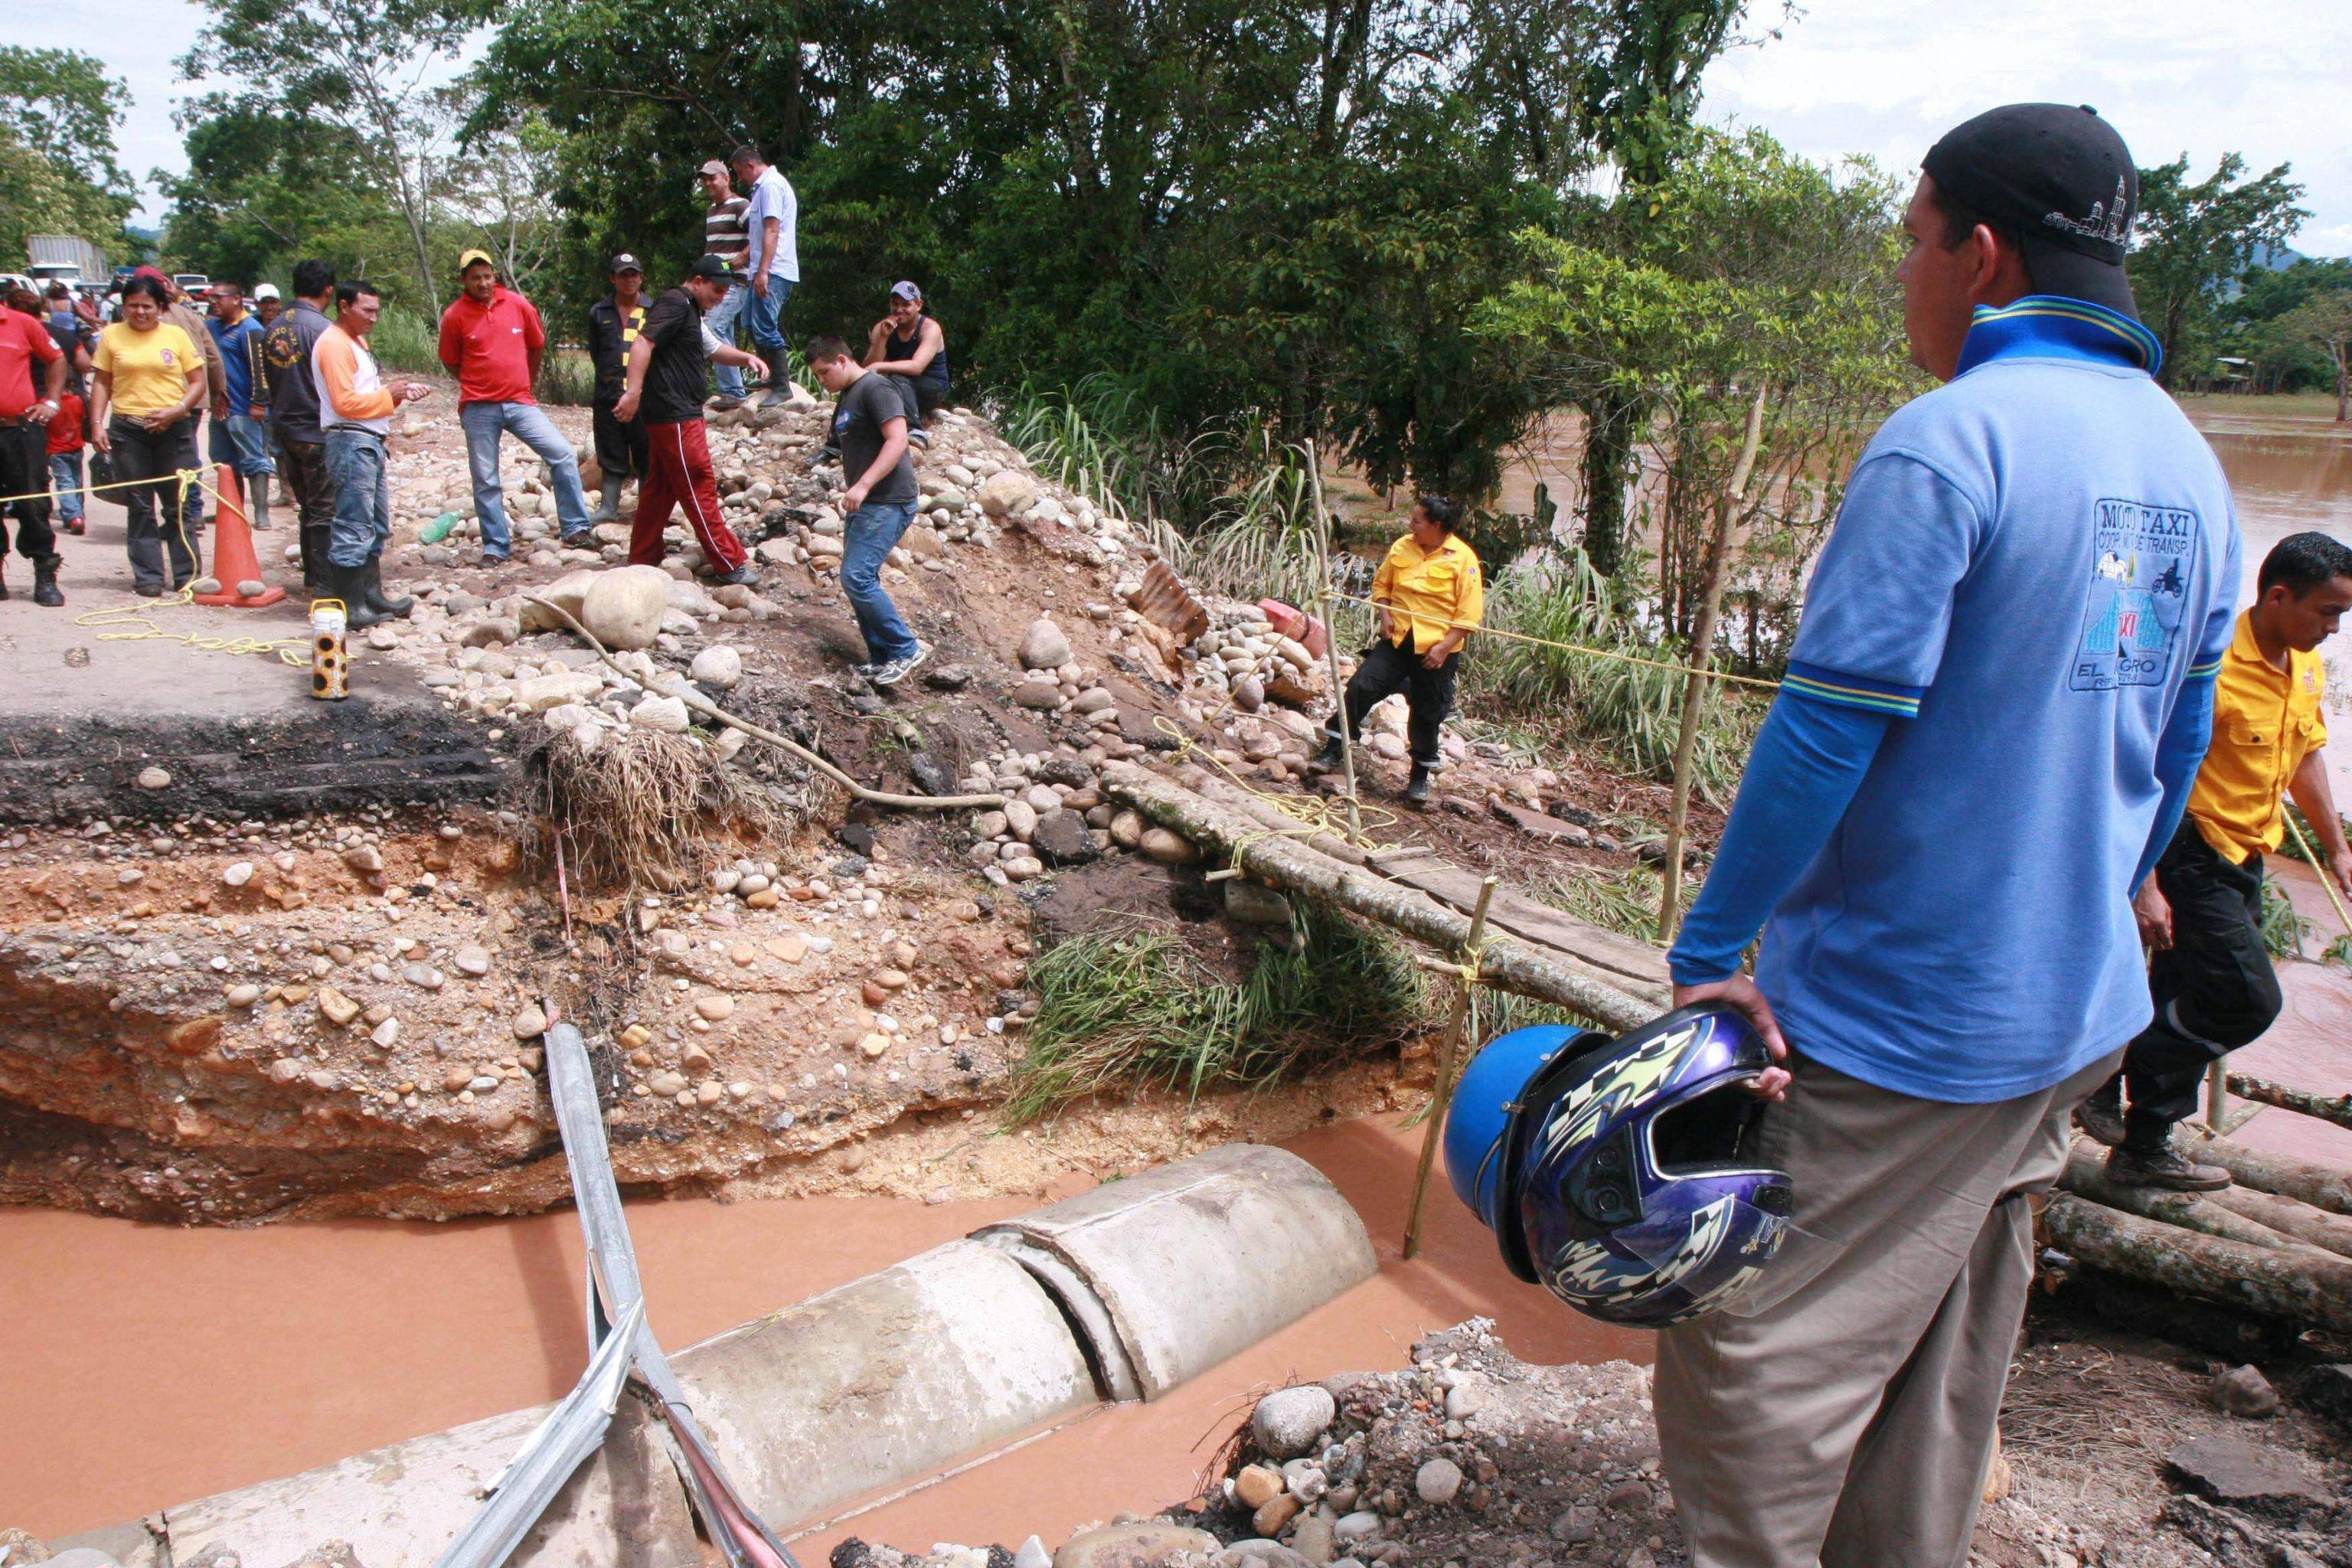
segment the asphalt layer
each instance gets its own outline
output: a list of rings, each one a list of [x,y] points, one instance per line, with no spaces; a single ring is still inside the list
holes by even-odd
[[[299,567],[279,558],[294,537],[288,524],[255,536],[265,578],[289,588],[289,597],[262,610],[215,607],[142,599],[131,593],[121,508],[100,497],[89,503],[87,535],[58,535],[64,608],[34,605],[29,562],[11,556],[0,616],[0,822],[72,822],[94,815],[146,818],[278,816],[368,805],[443,804],[489,798],[504,784],[500,761],[482,748],[474,727],[455,716],[407,670],[361,647],[350,651],[350,698],[337,702],[311,698],[310,673],[268,653],[228,653],[144,633],[191,634],[203,638],[308,639]],[[173,774],[162,790],[138,788],[138,775],[152,765]],[[215,540],[209,527],[200,540],[208,562]],[[146,626],[119,624],[136,614]]]

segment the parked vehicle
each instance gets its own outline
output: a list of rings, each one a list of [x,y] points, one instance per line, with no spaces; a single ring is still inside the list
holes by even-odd
[[[64,281],[70,287],[104,279],[109,275],[105,254],[92,242],[74,235],[32,235],[27,239],[28,272],[38,287],[45,289],[50,281]]]

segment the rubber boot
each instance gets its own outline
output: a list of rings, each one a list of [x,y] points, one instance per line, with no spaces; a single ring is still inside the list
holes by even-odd
[[[1433,792],[1429,766],[1415,763],[1412,768],[1407,786],[1403,794],[1403,800],[1416,805],[1427,803],[1432,797]]]
[[[785,355],[779,354],[775,358],[761,357],[767,371],[765,390],[756,405],[761,410],[785,405],[791,401],[791,379]]]
[[[394,598],[386,595],[382,584],[381,560],[380,556],[372,559],[362,570],[362,594],[369,607],[383,617],[406,618],[414,607],[414,599],[404,596]]]
[[[251,477],[247,483],[249,500],[249,525],[254,531],[267,531],[273,528],[269,509],[270,503],[269,490],[270,476],[266,473]]]
[[[5,572],[6,553],[5,548],[0,548],[0,601],[5,601],[11,596],[6,583]]]
[[[305,588],[314,595],[331,595],[328,557],[331,531],[330,525],[304,523],[299,527],[299,552]]]
[[[587,518],[590,524],[616,522],[619,519],[618,507],[626,478],[607,471],[602,478],[600,506]]]
[[[66,601],[57,584],[57,576],[62,559],[59,554],[51,553],[34,558],[35,584],[33,598],[35,604],[47,607],[61,607]]]
[[[344,605],[347,626],[352,630],[364,630],[392,617],[370,606],[365,591],[367,568],[345,568],[326,562],[322,567],[325,596],[340,599]]]

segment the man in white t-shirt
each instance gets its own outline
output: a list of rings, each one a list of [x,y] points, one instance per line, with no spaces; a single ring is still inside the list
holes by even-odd
[[[799,279],[796,244],[797,198],[791,184],[764,159],[757,146],[748,143],[736,147],[730,160],[749,200],[744,215],[749,238],[749,291],[741,319],[769,372],[770,388],[760,406],[772,406],[786,402],[789,368],[780,321],[782,310]]]

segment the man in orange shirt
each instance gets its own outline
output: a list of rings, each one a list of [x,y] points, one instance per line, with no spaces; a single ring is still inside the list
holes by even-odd
[[[337,321],[318,337],[311,350],[328,472],[337,490],[327,562],[328,592],[345,604],[349,626],[361,629],[409,612],[413,600],[387,597],[381,583],[381,553],[389,538],[389,492],[385,447],[391,416],[399,405],[430,395],[429,385],[413,382],[386,386],[366,341],[380,313],[380,300],[371,285],[348,281],[336,287]]]
[[[474,248],[460,258],[462,293],[444,312],[439,330],[439,358],[459,383],[459,416],[465,433],[474,499],[483,546],[482,567],[497,567],[511,556],[510,527],[503,507],[499,459],[501,435],[511,432],[550,466],[561,533],[565,543],[581,542],[591,527],[572,447],[537,405],[533,389],[547,339],[539,311],[528,300],[499,284],[496,267],[487,253]]]
[[[2128,1046],[2121,1071],[2077,1109],[2076,1121],[2095,1139],[2113,1147],[2106,1173],[2123,1184],[2187,1191],[2216,1190],[2231,1183],[2226,1169],[2195,1163],[2172,1146],[2171,1128],[2196,1108],[2198,1088],[2211,1063],[2259,1037],[2276,1017],[2284,998],[2261,931],[2263,856],[2280,846],[2285,832],[2283,796],[2291,795],[2310,822],[2327,863],[2321,872],[2352,893],[2352,851],[2334,805],[2323,754],[2325,666],[2316,649],[2352,605],[2352,549],[2325,533],[2305,532],[2280,541],[2262,563],[2256,602],[2241,615],[2217,679],[2211,738],[2179,828],[2133,900],[2142,939],[2156,950],[2149,980],[2157,1016]]]

